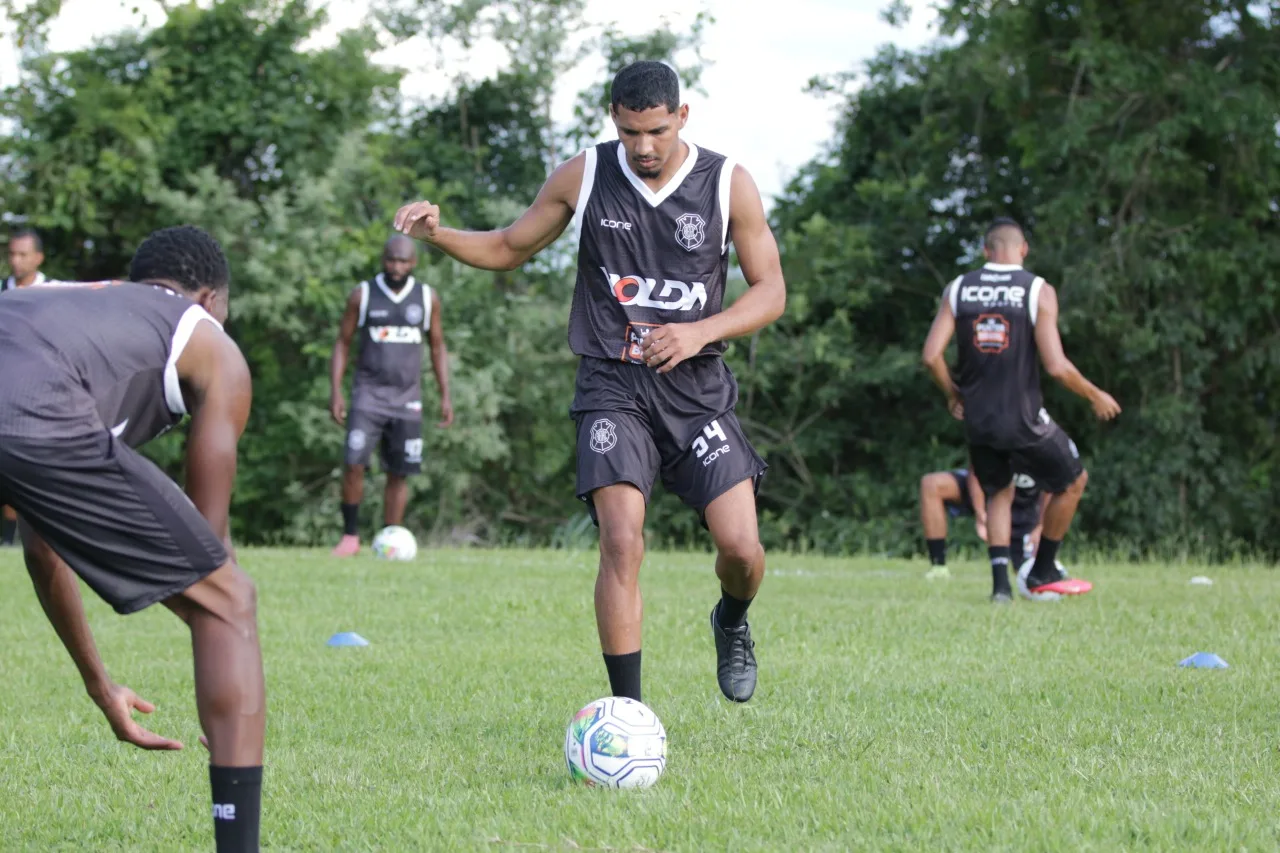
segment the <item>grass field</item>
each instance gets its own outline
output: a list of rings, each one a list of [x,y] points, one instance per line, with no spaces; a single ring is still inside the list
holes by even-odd
[[[1280,573],[1265,568],[1146,565],[1079,569],[1098,585],[1088,597],[1052,605],[989,606],[985,566],[954,564],[952,582],[926,583],[923,562],[776,557],[752,618],[761,668],[760,690],[748,706],[730,706],[717,693],[707,615],[717,593],[708,556],[652,555],[646,563],[645,698],[668,728],[670,763],[657,788],[644,792],[591,791],[569,785],[560,748],[572,712],[607,691],[590,607],[595,556],[584,552],[428,551],[410,566],[335,561],[320,552],[261,550],[241,554],[259,584],[269,706],[263,841],[266,848],[308,850],[1272,850],[1280,848],[1280,755],[1278,751]],[[192,696],[189,643],[183,625],[160,607],[123,619],[86,594],[101,650],[114,676],[160,706],[148,725],[189,745],[182,753],[150,754],[115,743],[42,614],[15,553],[0,554],[0,849],[155,850],[212,849],[207,776]],[[1215,651],[1232,664],[1226,671],[1179,669],[1175,662],[1196,651]],[[340,630],[358,631],[372,642],[368,648],[327,648],[325,639]],[[1201,572],[1216,577],[1212,588],[1187,585]]]

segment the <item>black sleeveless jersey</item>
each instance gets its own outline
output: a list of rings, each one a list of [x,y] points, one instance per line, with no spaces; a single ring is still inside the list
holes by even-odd
[[[23,288],[0,297],[0,385],[0,435],[44,439],[73,438],[106,429],[131,446],[139,446],[174,427],[187,412],[177,372],[177,361],[200,320],[218,324],[202,307],[172,290],[153,284],[125,283]]]
[[[1035,333],[1036,311],[1043,280],[1018,266],[991,264],[953,280],[945,293],[955,317],[959,355],[957,383],[964,406],[964,417],[969,443],[1000,449],[1014,449],[1032,444],[1047,434],[1050,421],[1043,408]]]
[[[670,322],[692,322],[720,312],[728,267],[730,180],[735,164],[723,156],[689,143],[687,157],[678,171],[661,190],[654,192],[630,169],[622,143],[613,140],[586,150],[583,178],[573,220],[578,242],[577,275],[569,323],[569,343],[574,353],[583,356],[640,363],[641,341],[651,328]],[[721,341],[706,346],[700,355],[718,356],[725,348]]]
[[[430,287],[411,276],[398,292],[389,288],[381,272],[371,281],[362,282],[358,323],[359,351],[357,357],[352,396],[352,409],[395,416],[421,415],[421,380],[425,337],[431,322],[432,301]]]

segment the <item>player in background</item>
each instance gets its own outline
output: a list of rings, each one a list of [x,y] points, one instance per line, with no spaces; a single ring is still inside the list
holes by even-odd
[[[237,445],[251,406],[250,374],[237,345],[221,330],[228,311],[229,268],[217,241],[198,228],[180,227],[156,231],[138,248],[125,284],[24,289],[1,297],[0,301],[0,497],[21,513],[26,564],[42,606],[77,667],[88,692],[120,740],[151,750],[181,749],[183,744],[150,732],[133,719],[132,712],[150,713],[154,706],[108,676],[87,623],[75,574],[122,615],[161,602],[189,626],[194,659],[196,704],[208,751],[217,850],[258,850],[265,702],[254,585],[237,564],[229,537],[229,506],[236,470]],[[169,429],[191,413],[186,450],[186,493],[134,449]]]
[[[710,616],[720,689],[730,700],[748,701],[756,688],[757,668],[746,612],[764,578],[765,558],[758,536],[755,492],[766,465],[747,440],[736,417],[737,384],[721,357],[726,339],[748,335],[776,320],[785,308],[785,286],[777,250],[757,188],[747,171],[727,158],[681,139],[689,107],[680,103],[677,73],[660,62],[640,61],[621,69],[613,80],[610,111],[619,139],[588,148],[553,171],[530,208],[506,229],[480,233],[441,227],[439,208],[426,201],[405,206],[396,215],[396,227],[471,266],[495,270],[514,270],[552,242],[572,223],[578,253],[577,276],[569,322],[569,343],[580,359],[571,413],[577,424],[577,491],[600,528],[600,565],[594,593],[597,624],[612,694],[640,700],[642,602],[638,577],[644,553],[643,527],[648,499],[656,476],[700,516],[715,542],[721,595]],[[721,310],[731,242],[736,248],[748,290],[728,310]]]
[[[946,286],[923,352],[923,360],[946,397],[949,410],[965,424],[972,468],[986,494],[989,555],[993,574],[993,602],[1010,599],[1008,575],[1015,471],[1029,475],[1053,495],[1045,511],[1042,536],[1035,560],[1018,571],[1019,593],[1032,600],[1053,600],[1065,593],[1086,592],[1090,585],[1063,578],[1056,566],[1057,550],[1070,525],[1088,479],[1074,443],[1043,409],[1037,353],[1047,372],[1074,393],[1089,401],[1099,419],[1111,420],[1121,412],[1116,400],[1087,380],[1064,354],[1058,330],[1058,301],[1054,288],[1021,266],[1030,249],[1020,226],[1011,219],[999,219],[985,232],[983,253],[988,262],[981,268],[959,277]],[[958,339],[958,367],[954,380],[945,361],[946,347],[954,334]]]
[[[948,518],[971,516],[975,519],[976,532],[983,542],[988,540],[985,496],[977,479],[967,468],[936,472],[923,475],[920,485],[920,510],[931,567],[925,578],[931,580],[950,578],[947,563],[947,540]],[[1012,510],[1011,558],[1014,565],[1021,566],[1025,556],[1034,555],[1043,532],[1042,521],[1043,511],[1050,498],[1030,476],[1023,474],[1014,474],[1015,494]]]
[[[364,489],[364,473],[378,445],[386,481],[384,500],[384,524],[402,525],[408,497],[407,476],[420,473],[423,448],[421,378],[425,336],[429,338],[432,364],[441,399],[441,429],[453,422],[440,294],[411,275],[418,262],[414,241],[400,234],[387,240],[382,255],[382,272],[369,281],[361,282],[349,295],[332,355],[330,413],[336,423],[347,427],[342,496],[343,535],[332,555],[344,557],[356,555],[360,548],[358,515]],[[358,333],[359,342],[349,415],[342,389],[352,342]]]
[[[45,277],[40,269],[44,261],[43,246],[39,235],[33,229],[22,229],[11,235],[8,244],[8,261],[11,274],[0,285],[0,292],[10,291],[44,283]],[[15,547],[18,524],[16,511],[11,506],[4,506],[0,511],[0,547]]]

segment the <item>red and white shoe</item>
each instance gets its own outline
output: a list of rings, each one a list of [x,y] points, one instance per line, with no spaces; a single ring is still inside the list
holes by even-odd
[[[1030,575],[1035,563],[1034,557],[1025,560],[1017,573],[1017,588],[1020,595],[1028,600],[1041,602],[1056,601],[1065,596],[1086,594],[1092,590],[1093,586],[1091,582],[1080,579],[1068,577],[1065,570],[1059,562],[1057,565],[1058,575],[1056,579],[1046,582],[1030,579]]]
[[[360,551],[360,542],[358,536],[352,535],[344,535],[336,547],[331,552],[331,556],[336,557],[349,557],[354,556]]]

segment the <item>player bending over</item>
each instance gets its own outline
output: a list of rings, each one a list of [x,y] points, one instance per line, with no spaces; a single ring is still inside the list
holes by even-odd
[[[382,257],[383,272],[357,286],[349,296],[332,355],[330,412],[336,423],[348,426],[342,493],[343,536],[333,551],[333,556],[352,556],[359,552],[358,514],[364,488],[364,474],[376,444],[380,449],[385,476],[384,521],[387,526],[403,524],[408,495],[407,476],[420,473],[423,450],[421,384],[424,333],[429,337],[432,363],[441,398],[441,427],[450,427],[453,418],[439,293],[411,275],[418,261],[414,242],[401,234],[387,240]],[[352,341],[360,333],[350,416],[347,410],[342,388]]]
[[[1058,548],[1070,525],[1088,479],[1074,443],[1043,409],[1037,353],[1049,374],[1090,403],[1099,419],[1111,420],[1121,412],[1115,399],[1086,379],[1064,354],[1057,325],[1058,303],[1054,288],[1021,266],[1030,249],[1020,226],[1012,220],[1000,219],[989,228],[984,239],[985,267],[957,278],[946,287],[922,355],[954,416],[964,421],[973,471],[986,494],[989,553],[993,572],[993,602],[1011,598],[1008,577],[1015,471],[1027,473],[1053,495],[1045,512],[1042,538],[1033,563],[1018,570],[1019,593],[1032,600],[1052,600],[1071,590],[1055,565]],[[944,358],[951,336],[958,335],[958,368],[954,381]]]
[[[950,471],[936,471],[923,476],[920,485],[920,510],[931,567],[925,578],[930,580],[950,578],[947,566],[947,537],[948,518],[974,516],[977,534],[984,542],[988,540],[986,503],[984,494],[976,478],[963,468]],[[1030,476],[1023,474],[1014,474],[1015,494],[1012,509],[1011,560],[1019,567],[1025,558],[1035,554],[1042,534],[1042,513],[1050,498]]]
[[[642,603],[638,577],[644,553],[643,530],[647,502],[656,477],[700,515],[715,542],[722,595],[711,614],[720,689],[730,700],[748,701],[756,688],[757,668],[746,613],[763,579],[765,560],[757,529],[755,491],[766,465],[748,442],[734,413],[738,386],[721,357],[726,339],[750,334],[779,318],[785,306],[785,287],[776,246],[756,187],[745,168],[679,137],[688,117],[675,72],[659,62],[641,61],[622,69],[613,80],[610,111],[620,139],[587,149],[553,171],[531,207],[506,229],[481,233],[441,228],[439,208],[424,200],[397,212],[396,227],[473,267],[514,270],[554,240],[572,222],[578,251],[577,277],[569,323],[569,345],[580,358],[571,413],[577,424],[577,491],[600,528],[600,562],[594,597],[598,629],[613,694],[640,700]],[[750,288],[727,310],[721,311],[731,241]]]
[[[42,606],[78,668],[86,688],[119,739],[146,749],[182,749],[182,744],[143,729],[132,717],[133,710],[150,713],[154,706],[108,676],[86,620],[74,572],[119,613],[128,614],[161,602],[188,625],[192,638],[197,708],[209,751],[215,834],[218,851],[252,851],[258,848],[265,703],[254,585],[237,565],[229,538],[229,505],[236,469],[237,445],[252,403],[250,376],[241,352],[220,326],[228,311],[229,268],[217,241],[199,229],[181,226],[155,232],[139,247],[130,267],[131,282],[84,288],[33,288],[6,294],[0,304],[0,470],[0,500],[19,509],[26,563]],[[191,422],[186,448],[186,493],[134,449],[171,428],[190,412]]]

